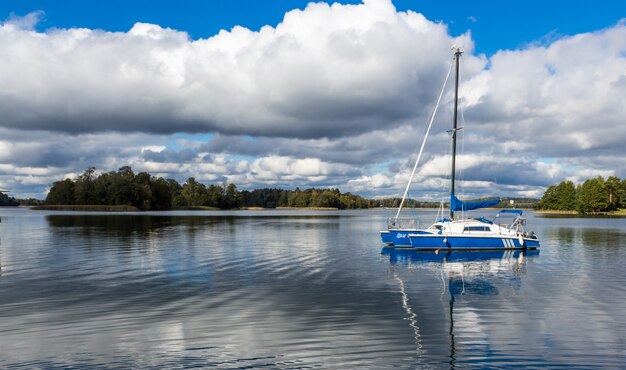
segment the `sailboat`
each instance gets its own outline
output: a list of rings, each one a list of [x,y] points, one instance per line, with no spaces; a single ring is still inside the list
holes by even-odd
[[[421,250],[486,250],[537,249],[540,245],[538,238],[534,233],[525,231],[526,219],[522,217],[523,210],[507,209],[499,211],[493,220],[482,218],[463,218],[465,212],[483,208],[492,207],[499,203],[500,199],[470,202],[460,200],[455,193],[455,178],[457,134],[459,71],[459,63],[462,52],[460,48],[456,48],[454,55],[456,70],[452,140],[451,183],[450,190],[449,217],[442,217],[430,226],[424,229],[419,227],[417,220],[398,218],[411,184],[441,97],[445,88],[445,82],[439,97],[413,170],[397,213],[395,218],[389,219],[387,225],[387,230],[380,231],[382,241],[388,246],[399,248],[411,248]],[[455,212],[461,212],[461,217],[457,218]]]

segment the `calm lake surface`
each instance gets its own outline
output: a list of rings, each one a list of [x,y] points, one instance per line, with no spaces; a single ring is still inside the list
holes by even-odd
[[[528,212],[528,228],[539,235],[542,246],[539,253],[504,253],[426,254],[384,251],[378,233],[393,211],[342,211],[170,212],[133,214],[63,213],[0,208],[0,368],[176,368],[199,367],[238,368],[483,368],[561,366],[620,368],[626,364],[626,218],[545,218]],[[433,211],[418,211],[424,222],[435,219]],[[492,216],[495,212],[487,211],[477,215]]]

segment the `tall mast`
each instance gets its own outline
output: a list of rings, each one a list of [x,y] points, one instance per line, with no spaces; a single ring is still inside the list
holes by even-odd
[[[459,74],[459,63],[460,57],[462,53],[458,47],[455,52],[456,68],[455,90],[454,103],[454,114],[452,136],[452,157],[451,180],[450,215],[450,219],[454,219],[454,212],[452,208],[452,200],[455,193],[455,179],[456,145],[457,132],[458,98]]]

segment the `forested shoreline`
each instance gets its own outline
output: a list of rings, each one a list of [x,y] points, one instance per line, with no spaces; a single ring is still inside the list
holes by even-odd
[[[601,176],[597,176],[599,177],[588,179],[583,183],[576,186],[571,180],[563,181],[558,184],[549,186],[539,203],[539,210],[564,211],[568,211],[577,212],[582,214],[611,212],[626,208],[626,180],[615,176],[611,176],[605,179]]]
[[[66,179],[54,182],[43,205],[49,209],[86,210],[85,206],[92,206],[93,210],[118,210],[122,207],[139,210],[206,209],[279,208],[365,209],[374,208],[398,208],[402,198],[369,199],[348,192],[343,194],[336,188],[315,188],[290,190],[275,188],[268,188],[238,191],[236,184],[223,183],[219,185],[204,185],[191,176],[182,185],[173,179],[166,179],[144,172],[136,173],[127,165],[115,171],[97,174],[95,167],[91,167],[75,179]],[[512,199],[516,207],[534,208],[539,200],[527,198],[505,198],[495,207],[500,208],[509,207]],[[440,202],[422,202],[407,198],[404,206],[408,208],[439,208]]]
[[[203,209],[280,208],[320,208],[341,209],[398,208],[401,198],[369,199],[350,193],[341,193],[337,188],[317,188],[288,190],[276,188],[267,188],[251,190],[238,190],[236,185],[227,183],[206,185],[191,177],[181,184],[175,180],[157,177],[145,172],[135,173],[130,166],[123,166],[119,170],[97,174],[95,167],[91,167],[74,179],[66,179],[54,182],[43,204],[48,207],[74,206],[74,209],[87,209],[86,206],[98,206],[102,209],[116,210],[124,208],[142,210]],[[626,180],[611,176],[606,179],[599,176],[577,185],[568,180],[548,187],[541,200],[529,198],[504,198],[495,208],[516,207],[568,213],[606,213],[626,208]],[[17,200],[0,193],[0,205],[8,206],[27,205],[38,205],[42,202],[35,199]],[[408,208],[436,208],[441,205],[437,202],[420,202],[409,198],[404,205]]]
[[[303,190],[298,189],[290,190],[271,188],[238,191],[236,184],[204,185],[192,177],[187,179],[185,183],[180,184],[176,180],[153,176],[145,172],[135,173],[129,165],[114,171],[98,174],[93,166],[75,179],[64,179],[53,184],[44,202],[45,206],[78,206],[73,209],[79,209],[83,206],[101,206],[102,210],[109,206],[127,206],[142,210],[201,209],[279,208],[281,207],[306,208],[361,209],[381,207],[398,207],[401,198],[377,199],[368,199],[349,193],[342,193],[337,189],[322,189],[314,188]],[[409,207],[417,207],[438,206],[438,203],[420,202],[411,199],[407,202]]]

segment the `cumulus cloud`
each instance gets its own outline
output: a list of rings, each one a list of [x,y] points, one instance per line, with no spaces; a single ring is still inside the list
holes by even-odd
[[[170,150],[161,145],[145,146],[146,142],[163,143],[164,137],[141,134],[85,134],[69,137],[63,134],[55,134],[30,132],[30,137],[38,142],[30,142],[22,131],[0,130],[8,140],[0,140],[0,188],[10,189],[20,197],[45,198],[48,187],[55,181],[76,177],[88,167],[94,166],[101,172],[113,171],[129,164],[135,172],[145,171],[157,176],[175,179],[181,183],[191,176],[207,184],[236,183],[241,189],[273,186],[287,188],[317,186],[327,186],[342,187],[346,181],[363,173],[364,169],[345,163],[331,162],[311,157],[299,158],[295,156],[261,155],[254,158],[244,159],[219,153],[210,153],[195,149]],[[49,161],[46,156],[54,156]]]
[[[0,25],[0,185],[39,198],[53,181],[80,173],[90,165],[106,172],[124,166],[183,181],[191,175],[206,183],[233,182],[241,188],[330,186],[372,197],[401,195],[408,178],[427,122],[451,59],[450,44],[463,45],[461,99],[464,121],[458,164],[463,180],[458,184],[468,197],[494,195],[539,196],[547,185],[566,179],[580,181],[596,175],[626,177],[623,144],[626,140],[626,25],[623,21],[605,30],[551,39],[516,50],[502,50],[491,56],[474,55],[471,35],[451,36],[445,24],[433,22],[414,12],[398,12],[389,0],[368,0],[359,5],[309,4],[306,9],[288,12],[279,25],[264,27],[257,32],[238,26],[207,39],[193,40],[184,32],[139,22],[127,32],[80,29],[35,30],[42,13],[11,18]],[[419,199],[437,199],[449,186],[451,109],[452,91],[447,89],[411,194]]]
[[[479,129],[491,133],[484,135],[496,143],[511,140],[524,144],[523,150],[545,156],[579,156],[586,157],[613,153],[621,149],[626,138],[626,126],[622,123],[626,111],[626,24],[622,22],[609,29],[562,38],[546,46],[529,46],[526,50],[500,51],[490,58],[490,67],[469,80],[464,88],[467,93],[467,116],[472,118]]]
[[[187,33],[139,22],[126,33],[84,29],[57,29],[39,33],[7,22],[0,27],[0,82],[4,88],[0,94],[0,125],[10,128],[46,130],[73,133],[112,131],[132,131],[156,133],[202,132],[307,138],[348,136],[384,127],[394,127],[407,118],[422,114],[431,103],[446,67],[443,61],[451,58],[447,48],[456,41],[471,48],[470,36],[450,37],[445,25],[432,22],[415,12],[397,12],[389,0],[369,0],[360,5],[310,3],[305,10],[288,11],[281,23],[274,27],[267,26],[256,32],[238,26],[207,39],[190,40]]]
[[[42,11],[35,11],[23,16],[18,16],[13,13],[5,23],[4,21],[4,27],[15,30],[30,31],[34,30],[35,26],[45,17],[45,13]]]

